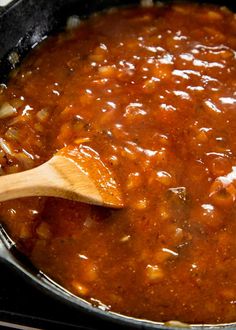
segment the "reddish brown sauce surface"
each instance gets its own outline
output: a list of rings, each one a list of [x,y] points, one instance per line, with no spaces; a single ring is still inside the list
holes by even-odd
[[[85,145],[98,153],[106,166],[112,170],[121,187],[127,207],[121,210],[105,209],[52,198],[30,198],[2,203],[0,209],[1,218],[11,235],[30,258],[35,265],[72,292],[103,308],[129,315],[159,321],[177,320],[195,323],[215,323],[236,321],[236,142],[235,134],[236,130],[236,16],[226,9],[206,5],[181,4],[144,8],[122,9],[94,16],[82,23],[78,28],[50,38],[35,49],[18,70],[13,73],[6,88],[1,88],[0,105],[9,105],[13,106],[11,117],[0,119],[0,158],[2,175],[21,171],[41,164],[66,145]]]

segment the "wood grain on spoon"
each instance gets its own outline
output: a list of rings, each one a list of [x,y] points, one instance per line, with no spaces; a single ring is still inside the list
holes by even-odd
[[[117,184],[111,172],[102,161],[97,153],[89,147],[80,145],[79,147],[65,147],[52,158],[41,166],[20,173],[7,175],[0,178],[0,201],[4,201],[23,197],[36,196],[52,196],[98,205],[119,208],[123,206],[122,198]]]

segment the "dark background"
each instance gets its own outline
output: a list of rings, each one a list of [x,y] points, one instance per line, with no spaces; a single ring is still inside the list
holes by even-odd
[[[113,324],[111,325],[104,322],[65,305],[42,292],[31,284],[17,272],[4,263],[0,261],[0,321],[7,322],[44,329],[60,330],[61,329],[79,329],[84,330],[117,329]],[[3,328],[0,323],[0,329],[4,329]]]

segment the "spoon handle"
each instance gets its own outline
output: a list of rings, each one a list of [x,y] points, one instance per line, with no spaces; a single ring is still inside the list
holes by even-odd
[[[101,205],[103,201],[96,187],[86,174],[81,171],[73,162],[62,156],[54,156],[51,160],[33,169],[18,173],[0,177],[0,202],[12,199],[33,196],[49,196],[60,197],[72,200]],[[75,176],[75,172],[78,178],[75,183],[73,179]]]
[[[32,196],[44,196],[47,192],[50,185],[50,172],[46,162],[45,164],[42,165],[33,169],[18,173],[7,175],[0,177],[0,201],[4,201],[17,198]]]

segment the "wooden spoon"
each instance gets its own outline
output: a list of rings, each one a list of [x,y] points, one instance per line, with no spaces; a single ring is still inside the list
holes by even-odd
[[[121,194],[111,172],[102,161],[97,153],[89,147],[80,145],[79,147],[68,147],[64,148],[44,164],[33,169],[18,173],[0,177],[0,201],[4,201],[23,197],[36,196],[54,196],[86,203],[104,206],[119,208],[123,206]]]

